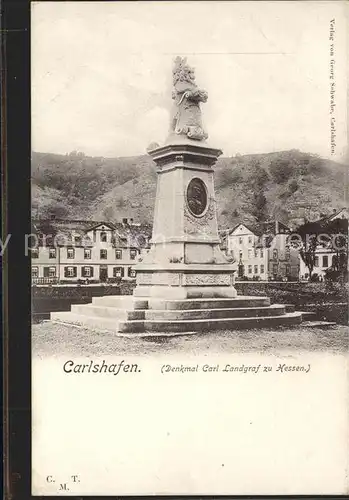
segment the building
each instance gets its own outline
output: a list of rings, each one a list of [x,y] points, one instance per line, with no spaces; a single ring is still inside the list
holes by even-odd
[[[314,267],[312,271],[312,276],[318,275],[319,279],[324,279],[327,269],[335,267],[335,263],[338,258],[337,252],[334,251],[331,244],[318,244],[315,251]],[[337,219],[349,219],[349,212],[347,208],[337,209],[339,210],[334,209],[330,215],[324,215],[316,222],[321,223],[325,228],[327,223]],[[300,279],[309,279],[309,269],[301,258],[300,260]]]
[[[223,250],[233,259],[238,262],[238,274],[237,279],[266,280],[297,280],[299,276],[299,256],[298,252],[289,246],[287,240],[288,236],[291,232],[290,228],[278,221],[269,221],[261,224],[239,223],[231,229],[226,230],[221,232]]]
[[[124,219],[122,223],[116,223],[96,221],[52,219],[48,220],[34,220],[30,243],[31,248],[32,284],[61,283],[112,283],[121,280],[131,280],[135,278],[135,272],[133,267],[144,254],[148,251],[151,234],[151,227],[147,225],[136,224],[131,220]]]

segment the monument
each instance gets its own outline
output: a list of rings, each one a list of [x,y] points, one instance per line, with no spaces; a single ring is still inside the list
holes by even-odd
[[[177,56],[173,71],[173,93],[174,107],[170,121],[170,131],[164,146],[148,151],[157,166],[158,177],[151,250],[142,263],[136,267],[137,277],[135,296],[150,297],[163,297],[177,299],[208,297],[219,297],[232,298],[237,295],[233,283],[236,266],[229,263],[220,248],[216,210],[213,167],[222,151],[209,146],[206,142],[208,136],[203,127],[200,104],[207,101],[207,93],[196,86],[194,70],[181,58]]]
[[[126,334],[151,334],[157,332],[163,335],[198,332],[216,329],[237,329],[300,323],[303,319],[300,312],[286,312],[284,305],[270,305],[270,299],[265,296],[252,297],[238,296],[234,287],[234,274],[238,268],[237,263],[231,263],[221,251],[218,230],[213,168],[222,151],[210,146],[207,141],[208,135],[204,128],[200,104],[207,102],[208,94],[197,86],[194,69],[189,66],[185,58],[177,57],[174,62],[173,73],[173,107],[168,135],[164,145],[153,147],[148,151],[157,167],[157,187],[151,248],[142,262],[136,265],[136,286],[132,296],[106,296],[93,298],[92,304],[73,305],[70,312],[51,313],[51,319]]]

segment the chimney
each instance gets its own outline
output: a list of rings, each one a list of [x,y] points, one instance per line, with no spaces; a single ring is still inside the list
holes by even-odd
[[[279,232],[279,224],[278,220],[275,220],[275,234],[278,234]]]

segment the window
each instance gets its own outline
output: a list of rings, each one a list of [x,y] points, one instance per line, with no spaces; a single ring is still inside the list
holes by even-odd
[[[134,249],[131,249],[130,252],[130,258],[131,260],[135,260],[137,253],[138,252]]]
[[[243,253],[241,250],[239,253],[239,259],[241,260],[243,257]]]
[[[100,259],[107,259],[107,250],[105,249],[101,249],[100,252]]]
[[[290,248],[288,247],[286,247],[285,252],[285,256],[288,261],[290,258]]]
[[[318,267],[319,265],[319,257],[317,256],[315,256],[314,263],[314,267]]]
[[[49,258],[52,259],[56,258],[56,248],[49,248]]]
[[[49,277],[52,278],[56,277],[56,268],[54,267],[49,267]]]
[[[122,267],[114,267],[113,270],[113,276],[116,277],[120,277],[120,278],[124,277],[124,268]]]
[[[76,277],[77,275],[77,267],[69,266],[64,268],[64,273],[65,277]]]
[[[251,259],[252,257],[252,250],[248,250],[248,259]]]
[[[115,258],[118,259],[122,259],[122,250],[120,249],[116,249],[115,252]]]
[[[105,232],[101,232],[100,235],[100,241],[103,242],[107,242],[107,233]]]
[[[264,256],[264,251],[262,247],[260,250],[260,257],[263,258]]]
[[[255,259],[256,258],[258,257],[258,249],[255,249],[254,252]]]
[[[74,259],[75,255],[75,249],[73,248],[67,248],[67,258],[70,259]]]
[[[85,247],[84,252],[84,259],[91,259],[91,249],[86,249]]]
[[[273,251],[273,259],[278,259],[278,251],[279,250],[275,249]]]
[[[264,274],[264,265],[261,265],[260,268],[260,273],[263,274]]]
[[[129,267],[128,270],[128,275],[130,278],[134,278],[136,277],[136,273],[135,270],[131,267]]]
[[[254,274],[258,274],[258,265],[254,265]]]
[[[82,277],[87,277],[85,278],[93,277],[93,267],[91,266],[83,266],[82,269]]]
[[[32,248],[31,251],[31,258],[33,258],[34,259],[39,257],[39,249],[37,248]]]
[[[252,265],[248,265],[248,274],[252,274]]]
[[[273,274],[276,275],[277,275],[278,271],[278,267],[277,264],[273,264]]]
[[[286,276],[290,276],[291,272],[291,269],[289,264],[287,264],[286,267]]]
[[[37,266],[33,266],[32,269],[32,278],[37,278],[38,276],[38,268]]]
[[[324,255],[322,261],[323,259],[323,267],[326,267],[327,268],[329,264],[328,261],[328,256],[326,255]]]
[[[252,244],[252,238],[250,235],[248,238],[248,243],[251,244]]]
[[[239,237],[239,244],[242,244],[243,242],[243,238],[241,237]]]

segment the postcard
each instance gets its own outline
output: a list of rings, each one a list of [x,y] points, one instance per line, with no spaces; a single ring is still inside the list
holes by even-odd
[[[348,494],[348,235],[347,24],[348,4],[343,1],[224,1],[58,2],[36,1],[31,3],[31,103],[32,135],[31,184],[31,234],[25,237],[26,252],[31,261],[32,307],[32,494],[41,496],[130,495],[251,495]]]

